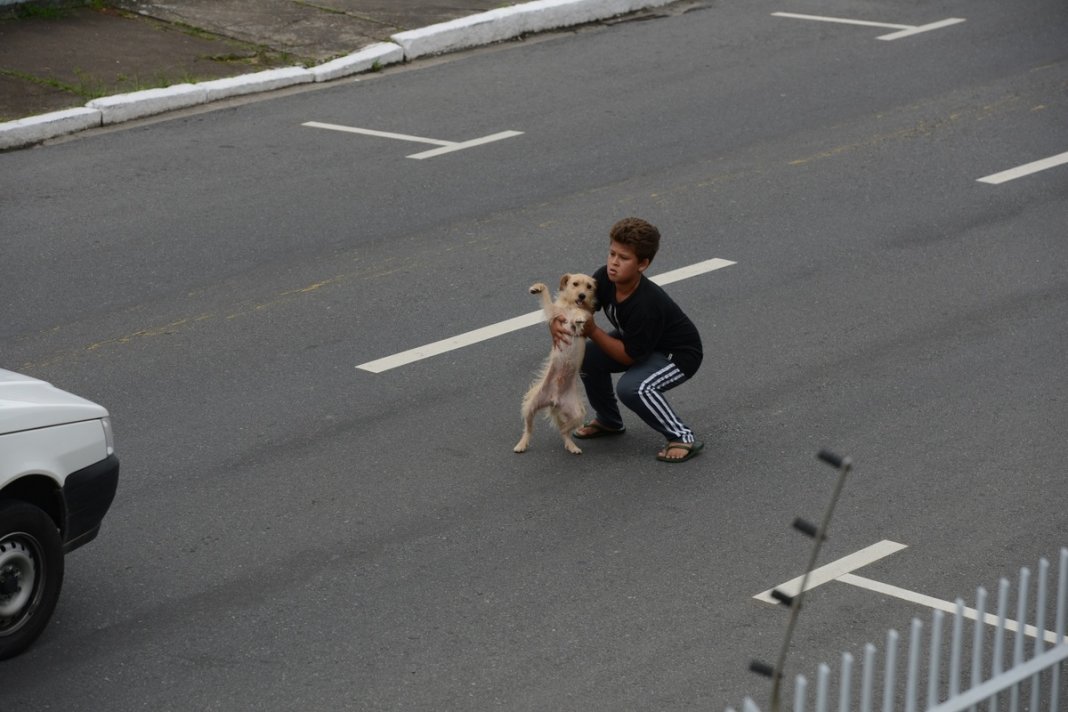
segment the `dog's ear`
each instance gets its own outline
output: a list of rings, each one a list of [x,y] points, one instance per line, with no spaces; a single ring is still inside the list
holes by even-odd
[[[565,274],[561,277],[560,284],[560,290],[564,290],[566,287],[571,277],[571,274]]]

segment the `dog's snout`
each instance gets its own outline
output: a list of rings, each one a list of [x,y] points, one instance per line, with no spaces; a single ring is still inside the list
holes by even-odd
[[[584,293],[579,293],[577,296],[577,301],[582,302],[586,300],[586,294]]]

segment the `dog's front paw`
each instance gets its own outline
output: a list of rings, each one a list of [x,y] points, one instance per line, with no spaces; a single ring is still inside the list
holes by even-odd
[[[539,294],[547,291],[548,287],[544,284],[539,282],[534,284],[530,286],[529,291],[532,294]]]

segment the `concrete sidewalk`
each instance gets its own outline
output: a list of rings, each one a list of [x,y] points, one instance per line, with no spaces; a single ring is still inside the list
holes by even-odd
[[[248,93],[266,91],[304,82],[328,81],[412,59],[515,38],[530,33],[588,23],[669,4],[675,0],[541,0],[504,7],[499,0],[466,0],[453,4],[408,0],[318,0],[314,3],[286,0],[114,0],[106,2],[59,3],[0,0],[0,150],[28,146],[55,136]]]

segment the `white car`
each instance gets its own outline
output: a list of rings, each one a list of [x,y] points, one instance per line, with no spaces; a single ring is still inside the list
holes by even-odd
[[[104,407],[59,389],[43,381],[0,368],[0,661],[24,651],[43,631],[55,607],[61,590],[65,553],[94,540],[116,493],[119,465],[114,449],[109,413]]]

